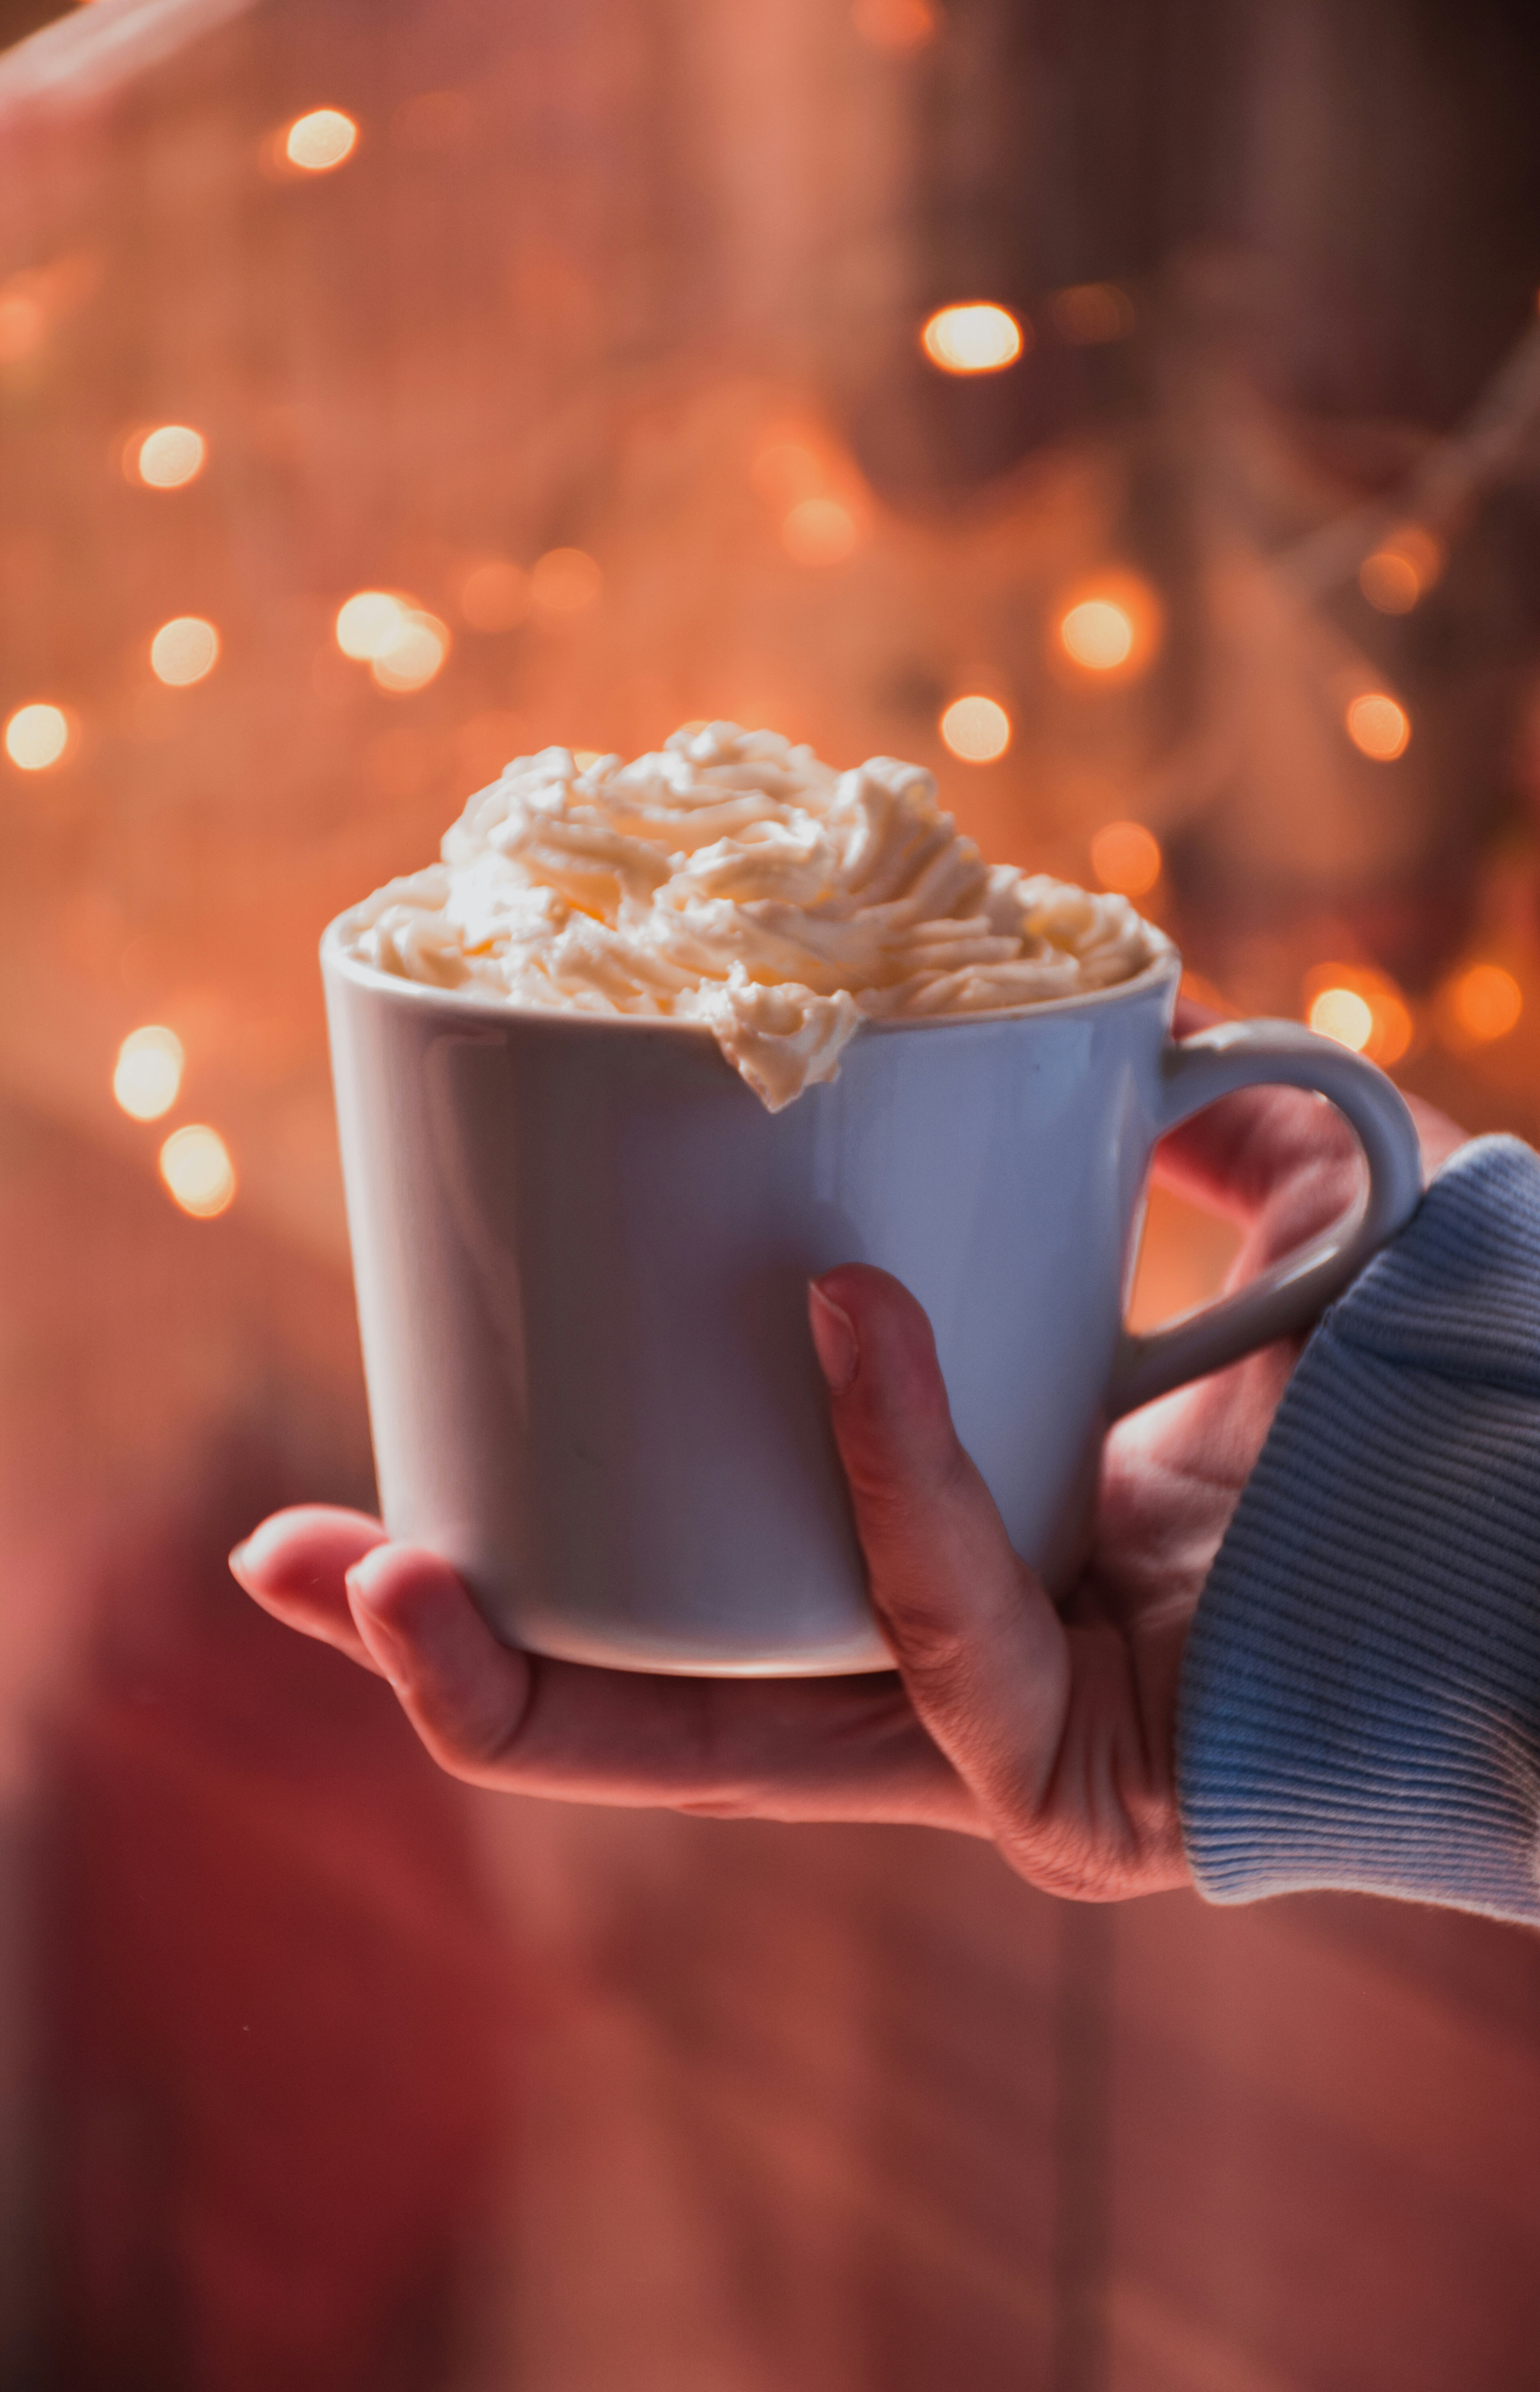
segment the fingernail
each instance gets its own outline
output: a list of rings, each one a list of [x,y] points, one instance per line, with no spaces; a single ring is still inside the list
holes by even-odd
[[[403,1648],[395,1632],[375,1607],[371,1598],[371,1589],[365,1575],[368,1556],[344,1573],[344,1581],[356,1628],[372,1659],[393,1686],[400,1686],[405,1677]]]
[[[245,1587],[245,1559],[248,1553],[250,1540],[241,1540],[227,1555],[227,1566],[239,1583]]]
[[[830,1389],[836,1394],[845,1392],[851,1384],[859,1368],[860,1349],[855,1328],[848,1314],[832,1301],[816,1281],[809,1281],[809,1327],[819,1363]]]

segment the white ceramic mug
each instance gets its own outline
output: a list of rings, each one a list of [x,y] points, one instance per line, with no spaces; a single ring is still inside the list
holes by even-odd
[[[1099,1450],[1107,1424],[1126,1410],[1307,1322],[1413,1210],[1421,1188],[1416,1132],[1393,1085],[1352,1054],[1287,1021],[1227,1023],[1178,1045],[1169,1037],[1180,965],[1170,955],[1122,986],[1017,1012],[865,1025],[842,1055],[839,1076],[771,1116],[696,1025],[527,1009],[386,976],[349,958],[337,923],[322,945],[349,1219],[382,1506],[391,1534],[443,1554],[508,1642],[587,1663],[709,1675],[822,1675],[890,1666],[871,1610],[805,1314],[808,1278],[849,1260],[878,1264],[900,1279],[929,1313],[959,1434],[990,1488],[1016,1549],[1059,1588],[1073,1577],[1089,1532]],[[1161,1135],[1217,1098],[1261,1082],[1318,1090],[1351,1120],[1369,1162],[1366,1199],[1342,1222],[1246,1288],[1145,1337],[1124,1327],[1150,1154]]]

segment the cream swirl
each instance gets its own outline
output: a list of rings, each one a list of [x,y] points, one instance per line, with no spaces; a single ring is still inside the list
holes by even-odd
[[[779,734],[720,722],[674,733],[662,750],[624,764],[613,754],[583,766],[563,748],[513,760],[444,837],[441,864],[387,884],[348,916],[349,951],[380,970],[545,1008],[671,1018],[708,1025],[727,1057],[771,1112],[837,1072],[840,1052],[864,1020],[1020,1008],[1113,985],[1145,968],[1168,943],[1123,898],[987,864],[938,804],[934,776],[916,765],[879,757],[842,774]]]

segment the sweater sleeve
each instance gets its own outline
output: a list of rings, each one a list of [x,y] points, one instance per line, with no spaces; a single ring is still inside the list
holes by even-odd
[[[1316,1887],[1418,1899],[1540,1924],[1540,1157],[1514,1138],[1486,1138],[1461,1149],[1434,1181],[1412,1221],[1326,1315],[1299,1364],[1209,1578],[1184,1660],[1178,1729],[1179,1791],[1188,1857],[1202,1893],[1222,1904]]]

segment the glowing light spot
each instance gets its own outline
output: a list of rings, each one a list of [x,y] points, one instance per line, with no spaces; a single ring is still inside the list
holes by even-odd
[[[147,1121],[162,1116],[175,1104],[180,1089],[185,1060],[182,1045],[174,1031],[162,1025],[148,1025],[129,1033],[120,1046],[112,1078],[112,1093],[121,1109],[136,1120]]]
[[[947,707],[939,721],[940,734],[948,748],[962,760],[981,764],[995,760],[1006,752],[1012,738],[1012,725],[1006,710],[993,699],[982,695],[963,696]]]
[[[1108,598],[1089,598],[1069,608],[1059,621],[1059,637],[1065,652],[1077,664],[1092,671],[1111,671],[1126,663],[1132,655],[1135,639],[1134,622],[1126,608]]]
[[[1345,710],[1344,724],[1351,740],[1368,759],[1390,762],[1404,754],[1411,735],[1410,721],[1402,707],[1386,693],[1365,693],[1352,698]]]
[[[410,609],[409,602],[395,593],[376,590],[368,590],[355,593],[338,610],[334,629],[337,644],[343,654],[357,661],[370,661],[385,650],[398,638]]]
[[[4,742],[7,757],[21,771],[32,772],[43,771],[60,761],[69,745],[71,722],[63,710],[53,704],[39,702],[23,706],[12,713],[5,724]]]
[[[161,1148],[159,1161],[161,1176],[174,1200],[181,1209],[197,1219],[214,1218],[226,1210],[235,1196],[237,1181],[234,1167],[225,1142],[214,1128],[201,1124],[188,1124],[172,1133]]]
[[[1367,999],[1353,990],[1333,986],[1321,992],[1311,1004],[1307,1017],[1310,1029],[1358,1053],[1366,1048],[1374,1031],[1374,1015]]]
[[[283,144],[284,154],[292,166],[308,173],[325,173],[343,165],[355,150],[358,136],[357,124],[345,112],[324,107],[301,116],[289,126]]]
[[[1307,976],[1304,994],[1306,1020],[1311,1028],[1388,1069],[1403,1058],[1412,1042],[1415,1027],[1411,1010],[1392,980],[1375,968],[1340,963],[1325,963]]]
[[[587,609],[598,600],[602,588],[602,571],[593,558],[578,549],[563,547],[549,551],[537,561],[530,577],[534,603],[542,612],[561,617],[573,616]]]
[[[925,0],[855,0],[851,20],[858,35],[876,48],[895,53],[912,52],[930,42],[938,28],[937,11]]]
[[[179,488],[193,480],[201,470],[206,457],[206,442],[194,428],[168,423],[154,430],[133,446],[132,474],[147,487],[162,489]]]
[[[922,329],[922,345],[933,363],[946,372],[962,375],[998,370],[1012,365],[1022,354],[1029,337],[1029,329],[1006,309],[994,304],[979,302],[950,306],[932,315]]]
[[[861,530],[849,509],[832,498],[809,497],[791,508],[782,522],[781,538],[787,553],[798,564],[814,566],[829,566],[845,560],[858,545]]]
[[[1104,888],[1132,897],[1143,894],[1157,884],[1162,869],[1162,854],[1158,841],[1149,830],[1136,822],[1119,821],[1106,825],[1092,838],[1090,852],[1093,870]]]
[[[1089,283],[1067,287],[1055,293],[1049,304],[1052,319],[1062,339],[1073,345],[1101,344],[1127,337],[1135,328],[1136,317],[1133,303],[1126,292],[1112,283]]]
[[[30,292],[14,290],[0,292],[0,363],[18,363],[29,357],[41,344],[47,328],[47,313],[41,300]]]
[[[1381,550],[1365,558],[1360,567],[1358,578],[1363,595],[1379,611],[1389,614],[1403,614],[1410,611],[1421,594],[1421,583],[1412,565],[1394,551]]]
[[[1358,585],[1372,606],[1378,606],[1381,615],[1409,615],[1425,591],[1430,590],[1444,567],[1444,542],[1420,524],[1404,524],[1358,567]]]
[[[468,626],[483,631],[499,631],[515,628],[526,619],[533,603],[530,578],[517,564],[506,559],[490,559],[470,569],[459,588],[459,609]]]
[[[378,687],[394,694],[408,694],[427,685],[437,674],[449,653],[450,640],[446,627],[436,618],[423,611],[403,609],[394,636],[371,655],[369,670]]]
[[[201,680],[213,670],[220,652],[219,633],[211,622],[196,617],[176,618],[163,625],[151,640],[149,655],[152,670],[160,681],[171,686],[188,686]]]
[[[1523,1011],[1523,994],[1518,980],[1504,968],[1490,964],[1474,964],[1450,982],[1445,994],[1448,1008],[1459,1031],[1472,1043],[1484,1044],[1504,1036],[1516,1026]]]

